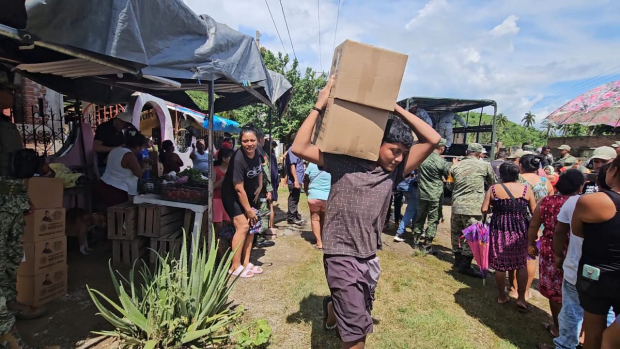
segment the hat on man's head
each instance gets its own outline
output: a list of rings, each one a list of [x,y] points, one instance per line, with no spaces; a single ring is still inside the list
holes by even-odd
[[[614,148],[619,148],[620,146],[620,141],[617,141],[610,146]]]
[[[617,155],[615,150],[611,147],[607,146],[603,146],[595,149],[592,156],[591,155],[591,159],[599,159],[607,161],[616,158]]]
[[[508,159],[515,159],[520,158],[525,155],[531,154],[535,154],[533,152],[529,151],[520,150],[512,154],[505,158]]]
[[[470,143],[468,146],[467,150],[468,152],[481,153],[485,150],[484,149],[482,145],[478,143]]]
[[[441,138],[441,139],[437,146],[438,147],[446,146],[447,144],[447,140],[443,138]]]
[[[525,151],[529,151],[533,152],[537,149],[533,146],[531,145],[527,145],[523,147],[524,152]]]
[[[130,123],[130,125],[133,121],[133,115],[130,113],[126,111],[121,113],[120,113],[115,117],[127,123]]]
[[[560,145],[562,146],[558,147],[558,150],[565,150],[570,151],[571,149],[571,147],[567,145]]]

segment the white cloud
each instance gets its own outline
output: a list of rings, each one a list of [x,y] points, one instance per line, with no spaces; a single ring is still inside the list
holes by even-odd
[[[514,15],[510,15],[500,24],[495,27],[491,30],[491,34],[495,36],[501,36],[509,34],[517,34],[520,29],[517,25],[517,20],[520,18]]]
[[[342,1],[336,41],[336,45],[346,39],[356,40],[408,54],[409,60],[401,88],[400,98],[416,96],[493,99],[497,101],[499,110],[518,122],[528,110],[532,109],[540,123],[548,110],[554,110],[566,100],[575,97],[569,93],[549,100],[549,96],[558,94],[558,90],[550,87],[559,82],[590,78],[617,66],[617,58],[620,54],[619,33],[620,13],[620,2],[568,0],[563,1],[513,0],[493,2],[433,0],[423,3],[406,0],[377,1],[371,0]],[[297,55],[304,69],[309,66],[317,70],[328,70],[332,54],[338,0],[320,0],[321,44],[319,49],[317,3],[292,0],[282,0]],[[251,33],[256,29],[262,32],[261,44],[274,51],[283,50],[264,2],[259,0],[186,0],[187,4],[198,13],[207,13],[218,21]],[[292,52],[278,0],[268,0],[287,52]],[[544,105],[533,107],[541,99]],[[324,64],[321,69],[320,56]]]
[[[449,5],[446,0],[430,0],[424,7],[418,11],[418,15],[409,21],[404,27],[408,30],[413,28],[425,21],[425,19],[430,18],[440,13],[449,9]]]

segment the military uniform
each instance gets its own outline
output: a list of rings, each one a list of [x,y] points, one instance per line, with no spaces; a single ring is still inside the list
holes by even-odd
[[[489,163],[483,162],[473,156],[468,156],[463,160],[453,165],[449,171],[454,180],[454,183],[449,183],[449,187],[453,187],[453,195],[451,225],[451,239],[453,252],[464,257],[473,257],[471,250],[466,242],[460,242],[460,238],[464,229],[470,225],[473,220],[482,220],[481,209],[485,194],[485,184],[491,185],[496,183],[496,178],[493,170]]]
[[[426,233],[427,244],[430,244],[436,236],[437,226],[439,222],[439,213],[440,201],[444,186],[442,177],[447,177],[447,168],[445,160],[436,152],[432,152],[424,162],[419,166],[418,187],[418,211],[413,230],[414,240],[417,242],[424,232],[424,225],[428,218],[428,223]]]
[[[269,228],[270,224],[270,203],[267,199],[267,193],[271,193],[273,189],[271,182],[271,174],[270,169],[268,163],[268,159],[262,163],[263,177],[263,183],[261,192],[259,198],[260,201],[258,209],[259,211],[261,222],[261,234],[264,234]]]
[[[442,138],[446,139],[446,147],[448,148],[452,145],[453,127],[453,121],[455,120],[464,127],[467,127],[467,124],[463,118],[457,114],[453,112],[445,112],[438,117],[438,121],[436,129],[439,134]]]
[[[562,164],[563,167],[569,167],[573,165],[577,162],[577,159],[569,154],[566,154],[566,155],[562,157],[557,159],[556,162]]]
[[[23,180],[9,177],[11,153],[22,149],[21,138],[16,126],[0,116],[0,336],[10,332],[15,322],[15,318],[12,312],[8,310],[7,304],[16,300],[17,292],[16,288],[17,274],[17,269],[24,256],[23,246],[21,241],[24,229],[24,212],[30,209],[29,201]]]

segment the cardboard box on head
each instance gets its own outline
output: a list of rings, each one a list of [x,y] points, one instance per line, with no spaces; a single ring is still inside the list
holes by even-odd
[[[381,143],[390,112],[394,110],[408,57],[402,54],[360,43],[347,40],[335,49],[331,73],[335,78],[330,94],[330,98],[324,114],[317,122],[314,133],[313,143],[326,153],[341,154],[373,161],[378,159]]]
[[[389,112],[387,111],[366,106],[341,100],[330,98],[324,116],[318,120],[314,133],[313,141],[324,153],[341,154],[373,161],[378,160],[381,143],[388,118]]]
[[[407,55],[357,42],[347,40],[336,48],[332,62],[331,73],[335,78],[330,97],[389,111],[393,111],[397,100],[408,57]]]

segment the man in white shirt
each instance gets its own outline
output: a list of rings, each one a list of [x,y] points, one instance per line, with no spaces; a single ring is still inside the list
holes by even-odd
[[[582,252],[583,239],[573,234],[570,225],[577,201],[581,197],[577,195],[569,198],[563,205],[558,215],[558,222],[554,234],[553,240],[554,244],[555,264],[557,268],[563,268],[564,278],[562,286],[562,308],[558,317],[559,327],[559,337],[554,339],[555,349],[573,349],[579,345],[579,340],[584,311],[580,304],[578,292],[576,288],[578,273],[578,267]],[[615,316],[611,308],[608,318],[608,325],[614,322]],[[566,238],[570,230],[570,236],[566,256],[564,256],[564,246],[566,246]],[[539,345],[538,348],[554,348],[546,345]]]

